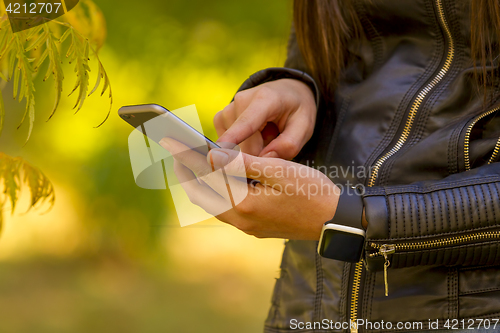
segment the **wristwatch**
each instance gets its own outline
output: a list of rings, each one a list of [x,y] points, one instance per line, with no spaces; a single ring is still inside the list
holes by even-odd
[[[333,218],[324,224],[318,246],[318,253],[322,256],[326,258],[355,263],[359,262],[362,256],[365,240],[365,231],[362,225],[363,202],[360,194],[354,189],[348,188],[344,188],[343,193],[340,195],[336,212]]]

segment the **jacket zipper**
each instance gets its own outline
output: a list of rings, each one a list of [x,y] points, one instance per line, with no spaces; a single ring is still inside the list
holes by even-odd
[[[500,107],[497,107],[486,112],[476,117],[472,122],[467,128],[465,137],[464,146],[464,152],[465,168],[467,172],[471,168],[470,161],[470,137],[472,130],[476,123],[485,117],[492,114],[500,109]],[[498,155],[500,148],[500,138],[494,149],[493,154],[488,163],[488,164],[492,163]]]
[[[400,150],[408,138],[415,118],[420,106],[425,98],[429,93],[444,77],[450,68],[454,57],[455,48],[453,38],[444,14],[444,8],[443,10],[442,0],[436,0],[436,2],[440,20],[448,38],[449,44],[449,48],[445,62],[439,72],[430,83],[421,90],[411,108],[403,131],[398,141],[392,149],[376,161],[373,167],[373,173],[369,181],[368,186],[374,186],[381,166],[392,156]]]
[[[388,294],[387,269],[390,266],[389,255],[398,252],[417,250],[423,250],[449,246],[460,245],[480,240],[487,240],[500,239],[500,231],[491,231],[489,232],[484,232],[452,237],[442,240],[432,240],[408,243],[390,244],[383,244],[371,243],[370,246],[378,251],[370,254],[369,257],[373,258],[383,256],[384,258],[384,276],[386,297]]]
[[[490,164],[494,162],[498,157],[500,153],[500,137],[497,142],[493,151],[493,153],[491,157],[488,162],[488,164]]]
[[[444,11],[442,0],[435,0],[439,18],[441,25],[447,36],[449,45],[447,55],[443,65],[432,81],[423,88],[417,96],[411,108],[402,133],[398,141],[392,149],[376,161],[373,167],[373,171],[368,182],[368,187],[373,187],[377,179],[381,167],[387,160],[401,149],[408,138],[417,113],[424,100],[429,93],[445,76],[449,70],[454,59],[455,49],[454,41]],[[356,263],[351,296],[351,311],[350,315],[351,321],[351,333],[357,333],[358,302],[363,266],[362,262]],[[384,266],[386,286],[387,286],[387,269],[391,263],[387,258]],[[387,288],[386,295],[388,295]]]

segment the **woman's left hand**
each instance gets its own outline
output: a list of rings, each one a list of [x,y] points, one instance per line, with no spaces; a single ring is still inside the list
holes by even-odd
[[[248,234],[261,238],[278,238],[302,240],[319,240],[323,224],[334,216],[339,198],[340,190],[330,179],[318,170],[299,164],[281,159],[257,157],[228,149],[212,149],[207,157],[170,138],[165,138],[159,143],[175,157],[175,173],[191,201],[209,212],[214,212],[214,206],[229,208],[222,213],[212,213],[217,219],[230,224]],[[226,184],[214,183],[214,178],[207,177],[215,169],[223,168],[229,180],[230,193],[248,191],[246,197],[231,205],[232,200],[225,191]],[[258,181],[252,185],[232,177],[240,175],[243,169],[247,177]],[[197,178],[199,181],[189,181]]]

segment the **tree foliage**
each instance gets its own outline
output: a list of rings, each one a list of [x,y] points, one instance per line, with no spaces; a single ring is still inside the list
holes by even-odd
[[[32,166],[19,157],[14,158],[0,152],[0,188],[4,188],[0,195],[0,230],[2,229],[3,223],[3,216],[2,212],[10,201],[11,212],[14,212],[21,190],[23,184],[30,190],[31,196],[30,205],[28,210],[35,208],[47,202],[52,206],[55,199],[55,195],[53,186],[45,175],[38,169]]]
[[[26,106],[19,127],[28,120],[29,126],[26,141],[30,138],[33,129],[36,111],[34,81],[44,64],[48,63],[43,81],[53,77],[55,94],[54,106],[47,120],[51,118],[58,109],[63,89],[65,74],[63,70],[64,59],[73,66],[76,77],[74,87],[68,96],[76,94],[75,108],[77,113],[82,107],[86,98],[102,87],[101,95],[109,91],[110,108],[103,122],[108,118],[112,104],[112,92],[109,78],[98,56],[98,52],[104,41],[106,32],[103,14],[91,0],[80,0],[79,4],[73,9],[57,19],[45,22],[30,29],[13,33],[4,6],[0,2],[0,79],[13,83],[13,98],[20,102],[25,100]],[[27,186],[31,193],[31,208],[46,202],[53,204],[55,198],[53,186],[40,170],[30,165],[18,157],[14,158],[0,152],[0,188],[4,188],[0,195],[0,230],[2,225],[2,210],[9,201],[14,212],[22,185]],[[97,78],[92,90],[89,90],[91,68],[89,63],[92,58],[97,62]],[[5,112],[3,97],[0,91],[0,136],[4,124]]]
[[[95,92],[102,83],[101,96],[109,89],[110,107],[112,103],[112,92],[108,76],[98,56],[98,51],[104,41],[105,33],[105,26],[101,13],[91,0],[83,0],[74,9],[58,19],[46,22],[33,28],[15,33],[11,30],[8,18],[4,10],[0,10],[0,65],[2,69],[0,76],[3,80],[13,82],[14,99],[19,101],[26,100],[26,107],[19,127],[28,119],[29,125],[27,141],[32,133],[35,116],[35,89],[34,80],[43,64],[48,60],[49,64],[43,80],[53,77],[56,96],[53,108],[49,120],[58,108],[63,88],[64,73],[62,65],[64,57],[73,65],[76,76],[76,81],[73,89],[69,95],[75,92],[77,96],[75,107],[79,111],[83,105],[86,97]],[[92,57],[96,59],[98,72],[95,88],[88,93],[90,70],[89,61]],[[0,132],[2,128],[5,111],[3,101],[0,101]]]

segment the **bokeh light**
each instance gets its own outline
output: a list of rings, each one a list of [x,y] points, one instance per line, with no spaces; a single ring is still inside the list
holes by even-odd
[[[250,332],[261,331],[270,304],[272,287],[277,276],[284,240],[258,240],[214,219],[181,229],[168,190],[144,190],[135,185],[128,154],[127,141],[131,128],[117,116],[118,107],[131,104],[156,103],[172,109],[195,104],[200,115],[204,133],[213,140],[217,138],[212,123],[213,115],[229,103],[240,84],[252,73],[263,68],[284,65],[292,5],[286,0],[241,2],[224,0],[206,1],[159,0],[129,1],[96,0],[103,13],[107,26],[107,37],[99,55],[111,80],[114,102],[110,117],[100,128],[93,128],[107,116],[108,99],[97,95],[89,97],[80,111],[74,116],[75,96],[66,97],[74,84],[72,66],[64,65],[66,76],[61,104],[53,118],[47,122],[53,103],[53,82],[36,79],[37,116],[31,140],[25,145],[27,126],[16,129],[25,106],[11,99],[13,89],[9,84],[3,89],[6,111],[5,128],[0,140],[0,150],[14,156],[21,156],[42,170],[56,186],[56,203],[52,210],[42,215],[43,209],[25,214],[28,197],[25,192],[13,216],[8,211],[0,240],[0,332],[7,332]],[[91,83],[97,71],[93,62]]]

